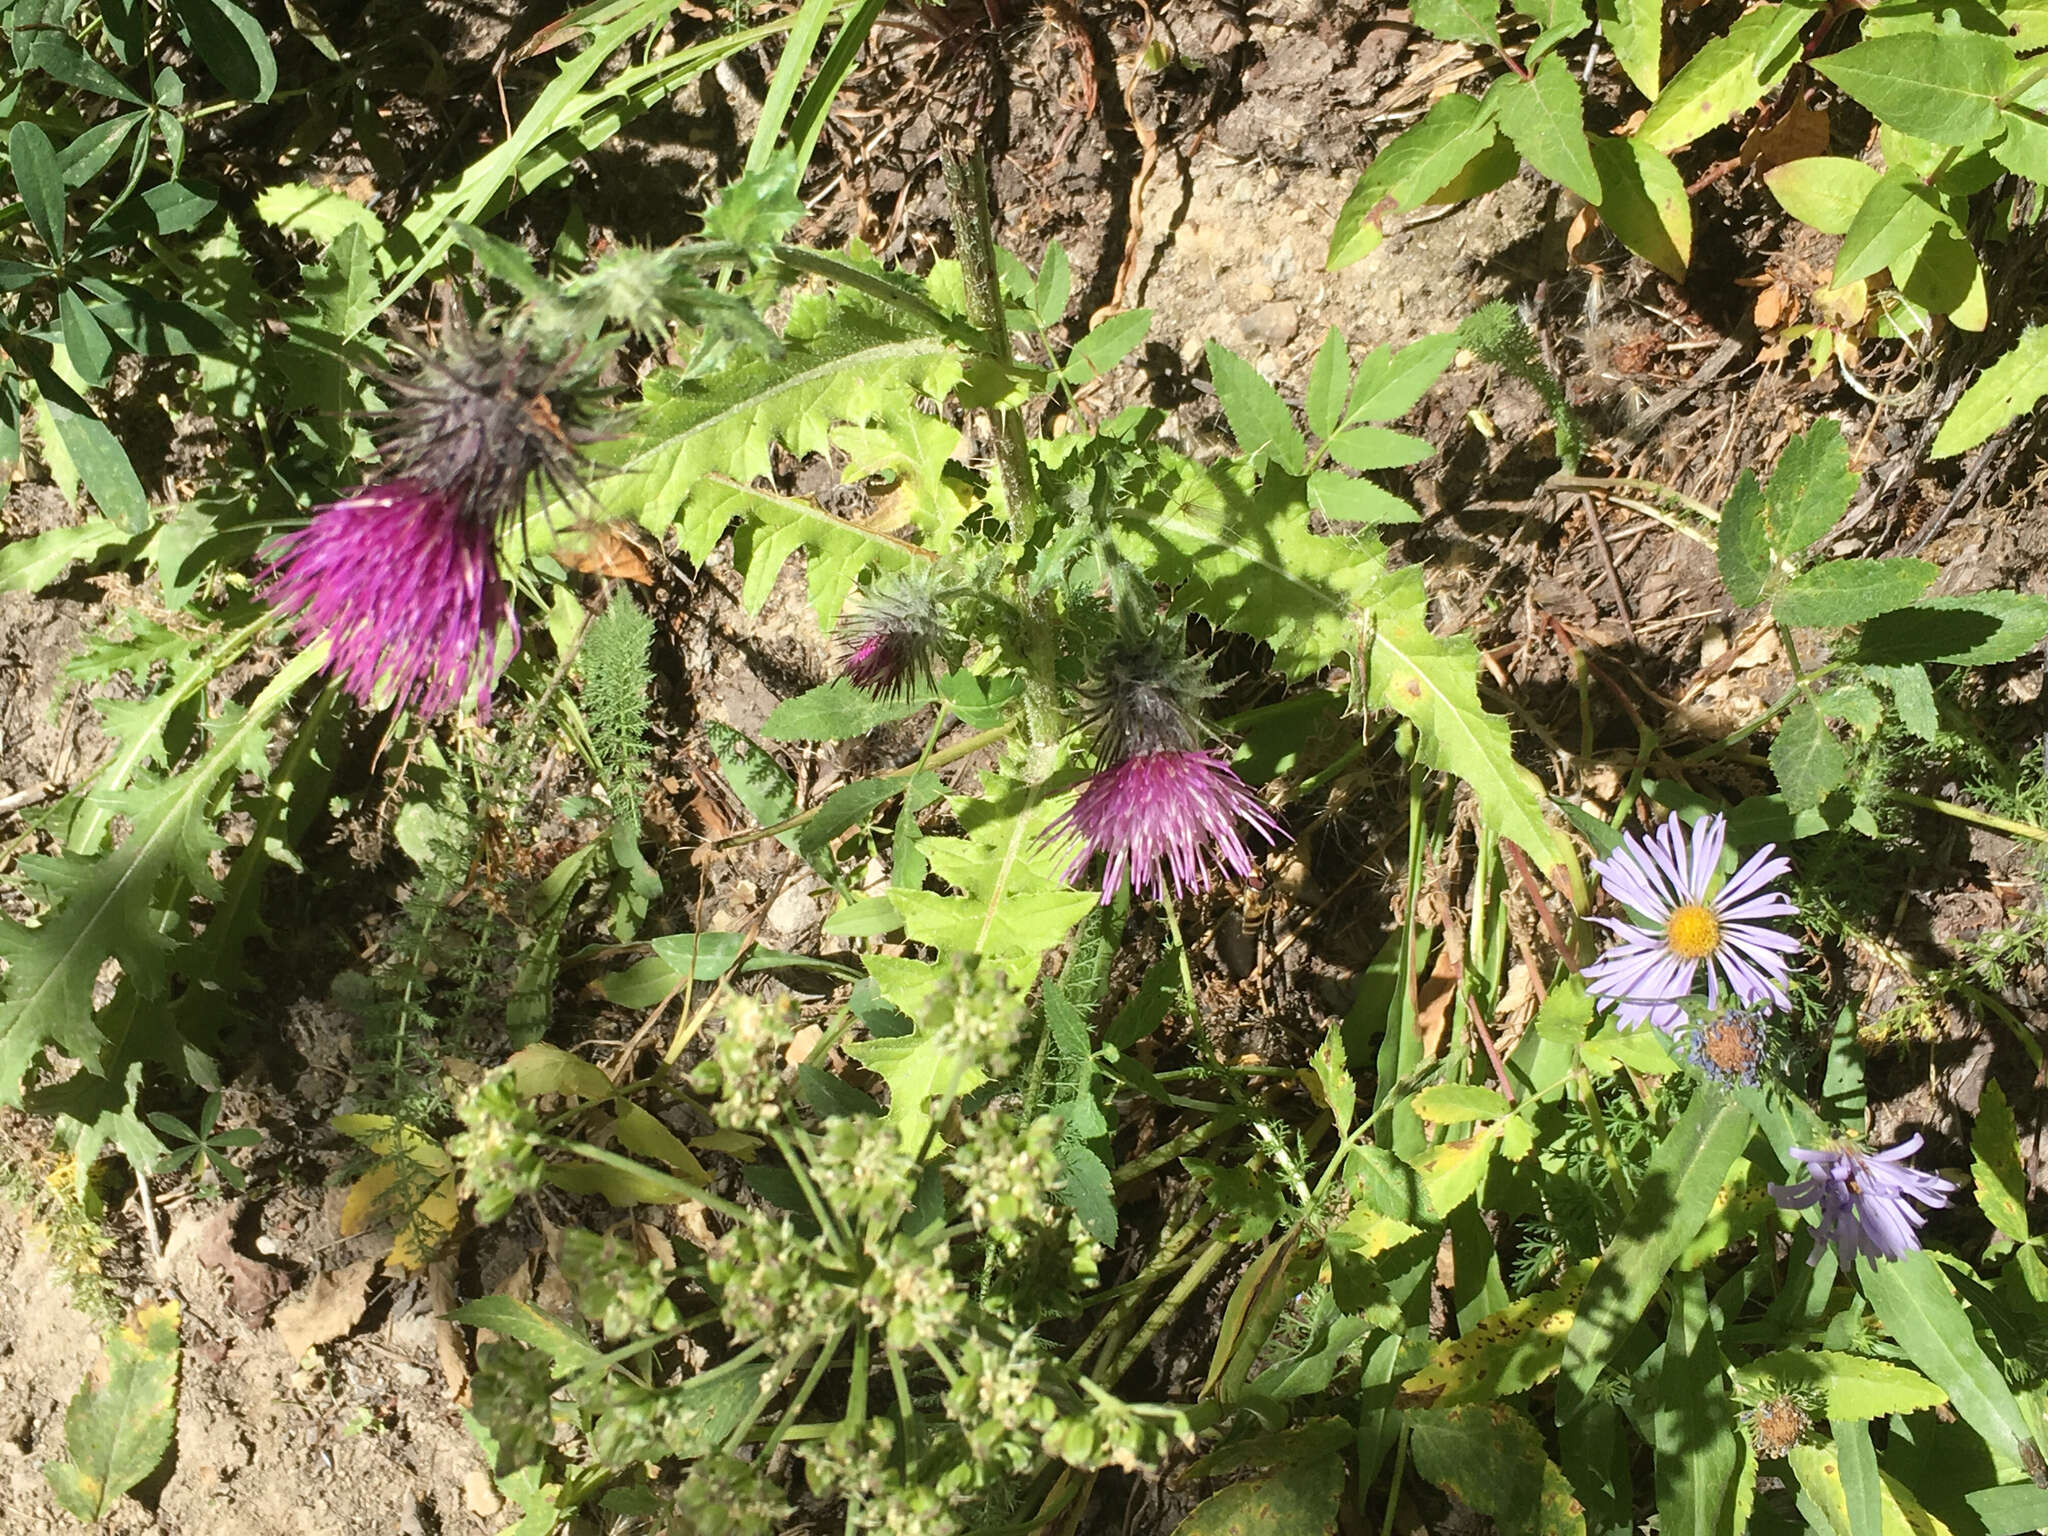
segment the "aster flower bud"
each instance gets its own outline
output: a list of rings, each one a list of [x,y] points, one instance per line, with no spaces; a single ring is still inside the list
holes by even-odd
[[[902,698],[933,685],[939,671],[956,664],[962,649],[944,607],[955,594],[927,570],[918,569],[881,577],[867,589],[857,610],[840,620],[841,670],[858,687],[877,698]]]
[[[269,601],[291,617],[302,644],[325,634],[333,647],[328,669],[365,708],[387,703],[437,714],[472,693],[480,716],[488,718],[490,689],[501,666],[499,630],[512,631],[504,662],[517,650],[519,635],[496,550],[500,533],[523,505],[532,484],[564,499],[579,483],[579,444],[588,440],[575,365],[507,340],[497,327],[476,331],[452,323],[444,351],[407,379],[385,381],[400,403],[390,411],[384,446],[390,477],[318,510],[309,525],[269,545],[258,585]]]

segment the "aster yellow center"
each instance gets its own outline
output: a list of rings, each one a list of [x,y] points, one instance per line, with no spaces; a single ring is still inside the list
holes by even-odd
[[[1721,930],[1719,920],[1707,907],[1697,904],[1687,904],[1674,910],[1667,922],[1665,936],[1667,946],[1675,955],[1688,960],[1702,960],[1712,955],[1720,945]]]

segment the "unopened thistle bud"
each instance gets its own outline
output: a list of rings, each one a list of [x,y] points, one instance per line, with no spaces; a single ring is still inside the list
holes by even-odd
[[[956,663],[961,649],[945,609],[951,594],[928,570],[914,570],[880,578],[865,591],[858,609],[841,620],[838,633],[843,673],[858,687],[877,698],[901,698],[933,685],[939,671]]]
[[[385,703],[437,714],[473,692],[479,715],[488,718],[490,689],[500,669],[500,629],[511,629],[503,661],[517,651],[519,635],[496,550],[501,531],[523,507],[530,486],[564,499],[579,482],[580,445],[589,439],[574,363],[542,357],[493,328],[474,331],[459,323],[450,328],[444,350],[407,379],[385,381],[400,402],[390,410],[384,444],[388,477],[316,512],[311,524],[272,543],[259,579],[262,592],[291,617],[302,644],[325,634],[333,647],[327,670],[366,708]]]

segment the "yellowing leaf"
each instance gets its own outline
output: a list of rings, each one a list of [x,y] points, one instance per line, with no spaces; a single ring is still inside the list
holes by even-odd
[[[1595,1264],[1588,1259],[1569,1268],[1556,1287],[1518,1301],[1478,1322],[1460,1338],[1440,1341],[1432,1350],[1429,1363],[1402,1384],[1401,1406],[1445,1406],[1511,1396],[1545,1380],[1557,1370],[1579,1299]]]
[[[1830,1420],[1865,1420],[1912,1412],[1948,1403],[1947,1393],[1919,1373],[1901,1364],[1829,1350],[1781,1350],[1759,1357],[1734,1372],[1737,1382],[1759,1392],[1796,1388],[1821,1393]]]
[[[175,1425],[175,1398],[180,1355],[180,1308],[176,1300],[142,1307],[107,1339],[104,1385],[84,1384],[73,1397],[66,1414],[66,1462],[46,1463],[43,1471],[60,1503],[79,1520],[98,1521],[132,1488],[152,1472],[168,1448]]]
[[[349,1188],[339,1225],[342,1236],[353,1236],[380,1222],[395,1226],[390,1262],[403,1269],[423,1269],[454,1231],[458,1213],[454,1165],[443,1147],[413,1127],[401,1125],[389,1116],[357,1114],[334,1117],[332,1127],[369,1148],[380,1161]]]

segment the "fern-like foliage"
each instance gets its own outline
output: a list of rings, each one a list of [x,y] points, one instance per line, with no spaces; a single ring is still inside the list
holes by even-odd
[[[1513,307],[1503,301],[1493,301],[1473,313],[1458,327],[1457,338],[1485,358],[1535,388],[1553,417],[1558,454],[1566,474],[1574,473],[1586,446],[1584,433],[1561,382],[1540,360],[1534,338]]]
[[[961,436],[930,410],[962,377],[962,355],[940,332],[857,294],[810,294],[796,300],[778,357],[751,359],[710,378],[653,377],[619,472],[599,482],[596,492],[610,514],[632,517],[658,535],[674,527],[683,553],[701,561],[737,517],[735,558],[745,576],[748,604],[763,602],[781,565],[800,547],[808,556],[811,602],[828,626],[865,569],[903,564],[911,557],[888,527],[842,519],[804,500],[763,490],[752,483],[770,473],[776,447],[798,456],[840,453],[848,479],[893,478],[888,520],[940,537],[958,524],[972,504],[945,472]]]

